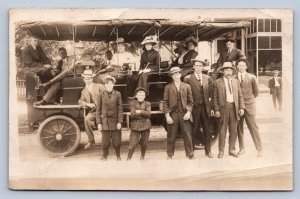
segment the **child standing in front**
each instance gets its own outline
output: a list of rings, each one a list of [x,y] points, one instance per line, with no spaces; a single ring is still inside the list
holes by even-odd
[[[105,89],[99,96],[97,101],[96,112],[96,121],[98,125],[98,130],[102,132],[102,145],[103,153],[102,160],[107,160],[110,145],[112,144],[115,149],[117,160],[120,161],[121,159],[120,153],[121,141],[121,130],[123,119],[122,100],[120,92],[113,89],[116,82],[115,78],[107,74],[103,79],[103,84],[104,82]]]
[[[129,150],[127,160],[131,160],[132,157],[135,149],[138,144],[139,142],[141,146],[141,155],[140,160],[144,160],[148,142],[151,126],[150,116],[151,114],[151,106],[150,102],[146,101],[145,100],[147,90],[139,87],[135,90],[135,94],[136,100],[132,100],[130,104],[131,118],[131,129],[129,145]]]

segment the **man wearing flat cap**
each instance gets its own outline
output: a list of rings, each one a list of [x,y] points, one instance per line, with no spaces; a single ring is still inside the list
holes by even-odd
[[[194,155],[191,134],[192,129],[191,128],[191,121],[192,117],[191,113],[193,108],[193,98],[191,89],[189,85],[185,83],[181,82],[181,69],[178,67],[172,67],[169,73],[173,80],[173,82],[169,84],[165,87],[163,101],[163,109],[165,114],[167,125],[167,151],[168,159],[172,159],[175,149],[175,144],[178,130],[180,129],[183,138],[185,151],[186,155],[189,159],[194,159]]]
[[[195,58],[198,54],[196,50],[195,49],[198,45],[198,41],[197,39],[193,37],[190,37],[186,39],[186,44],[187,50],[186,54],[183,57],[183,63],[178,66],[182,69],[181,75],[182,74],[183,77],[185,77],[189,71],[193,66],[193,64],[191,60]]]
[[[223,66],[219,70],[223,71],[223,77],[218,79],[214,82],[213,95],[213,105],[214,109],[215,117],[220,118],[221,126],[219,130],[219,153],[218,158],[223,158],[224,154],[225,142],[226,137],[227,129],[229,129],[229,155],[234,157],[238,157],[238,155],[235,151],[235,145],[237,138],[237,129],[238,121],[242,115],[243,117],[245,107],[242,93],[239,81],[235,78],[232,78],[232,75],[234,68],[231,62],[224,62]]]
[[[233,63],[240,59],[246,59],[246,57],[243,52],[235,47],[235,39],[233,37],[230,37],[226,38],[226,51],[220,53],[219,59],[217,60],[218,66],[219,67],[221,67],[222,66],[224,62],[231,62]]]
[[[193,109],[192,113],[193,117],[192,132],[192,136],[193,146],[200,144],[198,137],[200,137],[201,131],[200,129],[202,125],[203,131],[203,135],[205,146],[205,155],[210,158],[214,157],[211,152],[211,145],[210,141],[211,137],[210,122],[210,117],[214,115],[211,102],[212,94],[212,86],[213,80],[209,76],[202,73],[203,68],[206,63],[198,56],[192,60],[194,71],[194,73],[190,75],[185,78],[185,82],[189,84],[191,88],[193,95]]]
[[[78,102],[79,105],[87,110],[87,113],[84,119],[84,124],[86,133],[88,137],[88,142],[85,146],[85,150],[91,147],[91,145],[95,143],[94,135],[93,132],[93,128],[95,128],[96,112],[96,101],[99,96],[100,93],[105,89],[103,85],[97,83],[93,83],[93,79],[95,76],[92,71],[93,70],[85,70],[82,75],[81,75],[85,84],[85,86],[81,93],[81,96]]]

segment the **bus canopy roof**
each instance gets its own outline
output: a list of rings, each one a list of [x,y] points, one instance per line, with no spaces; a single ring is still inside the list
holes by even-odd
[[[73,22],[23,22],[19,25],[30,34],[34,35],[42,40],[53,40],[62,41],[66,40],[83,41],[105,41],[107,42],[115,40],[117,35],[124,38],[125,42],[142,41],[145,36],[151,35],[159,32],[160,40],[167,41],[182,41],[191,35],[196,37],[198,33],[199,41],[210,41],[225,34],[235,30],[239,30],[250,26],[250,22],[246,21],[232,22],[228,23],[224,22],[187,21],[179,21],[163,19],[159,20],[148,20],[144,19],[140,20],[129,19],[123,20],[117,19],[119,20],[101,20]]]

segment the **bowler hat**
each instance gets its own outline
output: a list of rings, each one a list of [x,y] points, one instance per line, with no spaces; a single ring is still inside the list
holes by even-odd
[[[110,75],[109,76],[108,74],[104,76],[102,80],[102,81],[104,84],[108,81],[110,80],[115,84],[116,83],[116,79]]]
[[[230,69],[235,70],[235,68],[233,66],[232,62],[224,62],[222,67],[219,68],[220,71],[222,71],[226,69]]]
[[[169,74],[170,76],[175,73],[178,73],[179,72],[180,74],[181,70],[180,68],[176,66],[177,67],[172,67],[169,72]]]
[[[83,77],[93,77],[91,78],[95,77],[95,74],[93,74],[93,71],[89,69],[85,70],[84,70],[83,74],[80,75]]]
[[[229,42],[234,42],[235,44],[236,41],[234,37],[227,37],[225,40],[226,42],[231,41]]]

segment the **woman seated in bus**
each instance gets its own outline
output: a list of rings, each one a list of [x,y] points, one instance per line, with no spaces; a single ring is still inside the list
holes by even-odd
[[[156,35],[152,35],[146,37],[141,44],[143,45],[143,52],[141,56],[140,65],[140,69],[138,74],[139,74],[137,87],[145,88],[148,93],[148,84],[147,80],[150,73],[151,72],[158,71],[159,68],[160,56],[159,52],[153,49],[155,48],[153,48],[158,42],[157,37]]]
[[[186,40],[187,51],[185,55],[183,57],[183,63],[178,66],[183,70],[181,71],[182,77],[183,77],[187,75],[189,71],[193,68],[193,64],[191,60],[195,58],[198,54],[196,50],[195,49],[198,45],[198,40],[196,38],[192,37],[188,37]]]
[[[126,45],[123,38],[117,38],[116,42],[115,42],[117,45],[117,53],[113,54],[113,56],[111,61],[111,65],[107,66],[106,69],[113,68],[113,72],[109,72],[110,75],[117,79],[121,77],[122,79],[122,72],[126,71],[129,69],[134,67],[135,59],[132,53],[126,51]]]
[[[172,62],[171,66],[174,67],[172,66],[177,66],[183,64],[183,58],[187,51],[186,45],[184,44],[178,43],[180,44],[177,44],[175,49],[174,50],[175,54],[177,55],[176,59]]]

